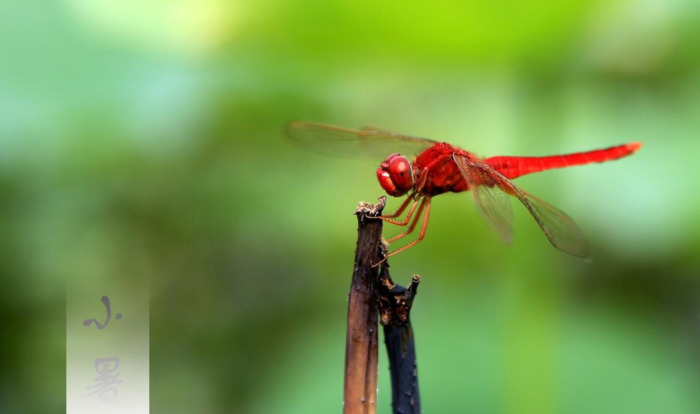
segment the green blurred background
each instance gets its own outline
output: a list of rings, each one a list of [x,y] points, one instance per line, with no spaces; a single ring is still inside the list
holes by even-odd
[[[0,5],[0,306],[3,312],[0,412],[63,412],[65,403],[65,287],[71,280],[92,276],[126,284],[134,280],[150,280],[151,413],[329,413],[341,411],[347,298],[356,234],[355,208],[359,200],[374,201],[382,193],[373,174],[379,161],[327,157],[297,149],[281,133],[287,121],[300,119],[351,127],[370,125],[451,142],[481,155],[548,155],[641,140],[645,147],[625,160],[523,177],[517,184],[570,214],[585,232],[595,254],[591,263],[571,258],[553,249],[523,208],[515,205],[516,236],[513,246],[503,246],[474,208],[467,193],[436,198],[426,241],[391,260],[394,280],[406,284],[414,272],[424,277],[413,313],[424,412],[439,413],[697,413],[700,409],[700,232],[700,167],[700,2],[627,0],[583,2],[457,1],[429,3],[184,0],[68,0],[52,2],[9,0]],[[379,412],[390,413],[389,374],[381,348]]]

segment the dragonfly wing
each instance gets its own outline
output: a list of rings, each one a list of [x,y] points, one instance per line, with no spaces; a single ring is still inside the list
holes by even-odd
[[[357,130],[327,125],[296,121],[287,125],[286,132],[287,137],[295,144],[310,150],[338,156],[365,157],[385,157],[393,153],[399,153],[409,156],[418,154],[438,142],[429,139],[410,136],[372,128]]]
[[[500,187],[496,185],[495,176],[498,172],[494,171],[491,167],[483,163],[476,163],[458,155],[453,155],[453,158],[461,173],[467,183],[477,208],[483,216],[490,224],[505,243],[511,243],[513,238],[513,215],[509,195]]]
[[[542,200],[524,191],[513,185],[516,191],[516,196],[528,210],[545,234],[553,246],[571,255],[583,258],[588,258],[592,255],[590,249],[580,229],[573,220],[567,214]]]
[[[455,154],[454,159],[469,186],[476,204],[479,209],[505,241],[512,240],[512,212],[510,208],[508,195],[513,195],[526,207],[553,246],[565,252],[578,257],[586,258],[590,257],[590,249],[579,228],[569,216],[560,210],[521,189],[497,171],[484,162],[474,162]]]

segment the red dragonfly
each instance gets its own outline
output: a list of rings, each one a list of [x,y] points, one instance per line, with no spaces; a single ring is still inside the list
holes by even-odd
[[[399,134],[374,128],[356,130],[320,124],[293,121],[287,128],[288,136],[296,143],[308,149],[334,154],[377,155],[389,155],[376,171],[380,185],[390,195],[398,197],[409,194],[395,213],[380,217],[386,222],[409,228],[386,242],[391,243],[413,232],[422,215],[423,219],[418,238],[390,253],[387,257],[398,253],[418,243],[424,238],[429,219],[432,197],[448,192],[470,191],[477,207],[505,242],[511,242],[513,233],[512,226],[513,217],[510,202],[510,195],[518,199],[533,217],[553,246],[572,255],[585,258],[590,256],[590,250],[579,228],[567,214],[516,186],[511,180],[526,174],[557,168],[614,160],[633,154],[642,146],[637,142],[597,150],[561,155],[538,157],[499,156],[482,159],[472,153],[447,143]],[[396,151],[417,155],[412,161]],[[408,212],[403,219],[397,219],[407,208]]]

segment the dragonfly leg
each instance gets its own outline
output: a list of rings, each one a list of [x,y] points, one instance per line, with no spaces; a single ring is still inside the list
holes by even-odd
[[[418,237],[414,240],[406,245],[394,251],[389,253],[384,260],[413,246],[420,242],[424,238],[429,218],[430,213],[431,201],[431,197],[425,197],[421,203],[419,209],[419,213],[408,231],[404,235],[408,234],[414,228],[418,218],[424,207],[425,207],[425,213],[423,217],[423,221],[420,233]]]
[[[418,203],[418,198],[413,194],[406,199],[399,208],[396,212],[390,215],[384,215],[380,217],[384,221],[395,225],[404,226],[408,224]],[[411,201],[414,201],[406,216],[403,220],[394,220],[393,218],[401,215]]]
[[[427,167],[422,170],[422,172],[420,178],[415,187],[415,191],[416,193],[420,193],[427,181],[428,175],[428,167]]]
[[[398,209],[395,213],[381,216],[381,219],[387,222],[395,225],[404,226],[408,224],[421,196],[419,195],[427,180],[427,168],[421,175],[420,181],[417,184],[414,191],[407,198]],[[400,216],[412,200],[413,202],[406,216],[403,220],[393,220],[393,218]]]
[[[421,202],[419,206],[415,216],[412,221],[410,227],[405,231],[398,235],[393,237],[386,242],[391,243],[406,236],[411,233],[412,233],[416,226],[418,221],[419,220],[426,205],[427,198],[424,198]]]

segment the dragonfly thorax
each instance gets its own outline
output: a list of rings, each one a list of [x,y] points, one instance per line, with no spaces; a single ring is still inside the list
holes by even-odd
[[[406,157],[398,154],[391,154],[385,161],[380,164],[380,168],[377,169],[377,177],[382,188],[390,195],[395,196],[399,196],[403,195],[413,188],[414,182],[414,178],[411,163]]]

